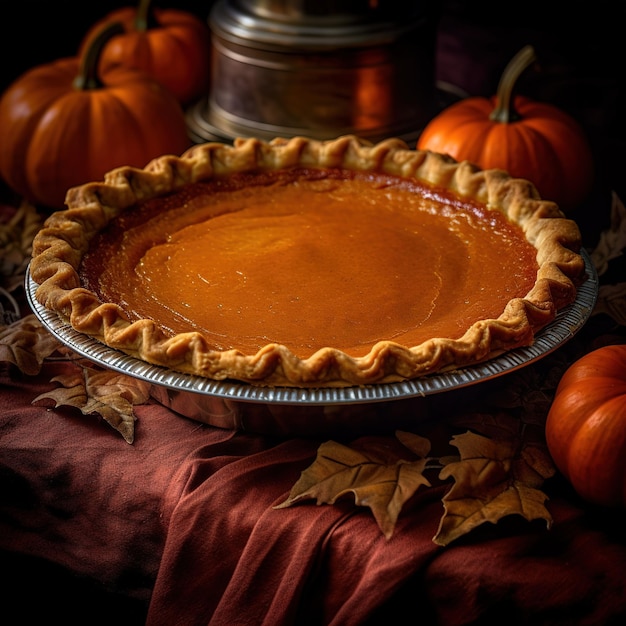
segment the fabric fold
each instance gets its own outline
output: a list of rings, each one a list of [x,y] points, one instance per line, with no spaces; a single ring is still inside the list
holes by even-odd
[[[425,566],[437,549],[432,542],[441,512],[441,501],[435,498],[415,517],[405,516],[392,540],[386,540],[368,508],[355,507],[350,498],[331,506],[317,506],[312,502],[278,510],[273,507],[284,500],[301,473],[314,459],[318,442],[293,438],[261,452],[233,460],[225,466],[219,457],[196,460],[186,483],[186,489],[169,515],[168,535],[148,614],[147,626],[170,626],[174,624],[224,626],[273,626],[277,624],[333,624],[344,626],[362,624],[369,614],[393,595],[410,575]]]

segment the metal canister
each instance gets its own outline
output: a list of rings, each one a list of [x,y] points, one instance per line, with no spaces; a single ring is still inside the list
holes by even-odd
[[[212,72],[210,94],[188,113],[190,131],[201,140],[254,136],[264,139],[302,135],[326,140],[344,134],[354,134],[375,141],[391,136],[401,137],[409,141],[416,137],[426,121],[432,117],[435,105],[435,59],[437,14],[424,3],[393,0],[217,0],[208,16],[212,39]]]

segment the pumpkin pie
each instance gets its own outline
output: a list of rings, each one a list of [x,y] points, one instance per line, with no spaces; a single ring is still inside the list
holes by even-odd
[[[416,150],[393,138],[373,145],[350,135],[326,142],[300,137],[273,140],[239,139],[232,145],[210,143],[194,146],[181,156],[161,156],[142,169],[120,166],[103,179],[68,190],[65,210],[52,214],[34,240],[31,273],[41,305],[67,319],[74,329],[151,364],[216,380],[235,380],[263,386],[320,387],[361,385],[405,380],[478,363],[517,347],[531,345],[536,332],[554,319],[560,309],[573,302],[585,272],[578,227],[554,203],[541,200],[532,184],[497,170],[484,170],[433,152]]]

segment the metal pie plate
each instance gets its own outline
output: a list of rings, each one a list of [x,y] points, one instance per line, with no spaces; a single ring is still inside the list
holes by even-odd
[[[344,406],[371,404],[418,398],[458,389],[486,381],[526,366],[548,355],[572,338],[584,325],[591,315],[597,299],[599,286],[597,273],[587,253],[582,251],[588,277],[580,287],[574,302],[559,312],[554,320],[537,334],[533,345],[512,350],[480,364],[406,381],[340,388],[314,388],[264,387],[233,381],[216,381],[175,371],[148,363],[106,346],[94,338],[78,332],[57,314],[44,308],[35,298],[36,285],[27,270],[25,285],[28,302],[39,321],[61,342],[78,354],[101,366],[142,380],[152,385],[152,396],[159,402],[187,417],[221,427],[296,434],[309,430],[310,422],[304,413],[303,423],[292,425],[296,412],[290,411],[286,423],[277,428],[273,422],[277,413],[285,413],[280,407],[322,408],[332,430],[337,421],[338,409]],[[243,421],[246,413],[254,412],[254,427],[246,426]],[[317,431],[322,426],[317,416]],[[259,405],[253,410],[250,405]],[[265,407],[260,413],[259,406]]]

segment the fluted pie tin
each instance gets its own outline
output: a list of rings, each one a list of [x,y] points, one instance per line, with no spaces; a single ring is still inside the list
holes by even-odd
[[[579,288],[576,300],[558,313],[554,321],[540,331],[532,345],[510,351],[483,363],[412,380],[363,386],[314,388],[265,387],[229,380],[212,380],[175,371],[148,363],[102,344],[95,338],[77,332],[66,319],[42,306],[35,298],[36,285],[27,269],[25,283],[27,300],[35,315],[46,329],[77,354],[106,369],[113,370],[149,383],[152,398],[184,417],[215,427],[279,436],[350,436],[388,433],[398,428],[407,429],[426,419],[445,419],[447,412],[441,406],[458,407],[458,393],[466,394],[470,386],[477,393],[481,393],[483,384],[535,362],[562,346],[581,330],[591,315],[598,296],[599,278],[589,256],[583,249],[588,278]]]

